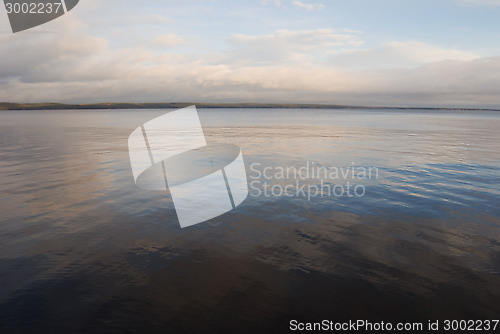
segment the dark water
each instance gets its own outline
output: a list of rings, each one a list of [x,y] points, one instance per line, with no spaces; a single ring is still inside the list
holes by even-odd
[[[287,332],[292,318],[304,322],[325,320],[422,321],[442,319],[499,319],[500,308],[500,114],[492,112],[456,112],[336,110],[200,110],[207,141],[237,144],[242,150],[250,179],[257,179],[250,166],[300,168],[312,162],[319,166],[372,166],[378,169],[378,179],[352,180],[365,187],[364,197],[320,196],[309,199],[303,196],[259,196],[255,189],[241,206],[211,221],[181,230],[170,197],[167,193],[138,190],[132,179],[127,149],[127,136],[140,124],[167,111],[119,111],[1,112],[0,117],[0,333],[267,333]],[[296,180],[272,180],[280,186]],[[308,185],[320,183],[314,179],[305,181]]]

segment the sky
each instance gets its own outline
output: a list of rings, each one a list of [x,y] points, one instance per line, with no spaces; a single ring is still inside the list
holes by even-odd
[[[257,0],[253,1],[185,0],[80,0],[80,4],[67,14],[42,26],[15,34],[11,32],[5,8],[0,8],[0,102],[52,102],[75,103],[115,102],[245,102],[300,103],[401,106],[499,107],[500,100],[500,0],[334,0]]]

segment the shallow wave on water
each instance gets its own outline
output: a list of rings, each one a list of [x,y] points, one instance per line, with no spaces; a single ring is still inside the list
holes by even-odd
[[[252,164],[301,168],[311,161],[322,166],[374,166],[380,171],[377,179],[361,181],[367,190],[363,197],[325,196],[308,199],[303,196],[251,196],[235,210],[192,228],[180,229],[169,193],[142,191],[133,184],[127,150],[127,136],[138,124],[167,111],[11,112],[0,114],[0,206],[2,214],[0,229],[0,332],[102,333],[122,332],[230,333],[279,332],[288,330],[288,321],[295,318],[305,321],[362,319],[395,320],[463,319],[496,317],[500,311],[500,209],[499,114],[403,112],[289,110],[201,110],[200,115],[208,141],[234,143],[242,148],[249,177],[253,176]],[[319,185],[315,178],[307,184]]]

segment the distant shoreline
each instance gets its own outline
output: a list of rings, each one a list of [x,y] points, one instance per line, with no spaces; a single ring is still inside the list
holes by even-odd
[[[194,105],[198,108],[227,108],[250,109],[363,109],[386,110],[421,110],[476,111],[500,111],[498,108],[484,108],[432,107],[395,107],[373,106],[328,105],[324,104],[295,104],[251,103],[187,103],[183,102],[175,103],[106,103],[84,104],[41,103],[18,103],[0,102],[0,111],[11,110],[66,110],[70,109],[83,110],[90,110],[107,109],[111,110],[122,109],[176,109]]]

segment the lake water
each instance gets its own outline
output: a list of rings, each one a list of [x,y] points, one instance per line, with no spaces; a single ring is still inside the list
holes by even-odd
[[[328,320],[419,321],[454,319],[497,319],[500,311],[500,113],[481,111],[336,110],[200,109],[199,114],[208,142],[235,144],[241,148],[251,186],[249,197],[236,209],[204,223],[181,230],[169,193],[141,190],[133,182],[126,139],[135,128],[168,110],[24,111],[0,112],[0,333],[270,333],[287,332],[292,319],[304,322]],[[279,169],[299,170],[311,165],[328,171],[371,167],[377,175],[326,180],[330,186],[357,186],[358,194],[325,194],[319,178],[279,177]],[[324,192],[296,192],[297,185]],[[265,178],[262,172],[272,173],[272,178]],[[290,184],[289,192],[278,192]]]

